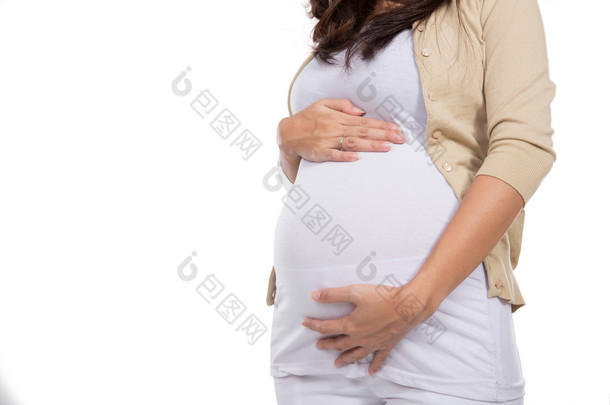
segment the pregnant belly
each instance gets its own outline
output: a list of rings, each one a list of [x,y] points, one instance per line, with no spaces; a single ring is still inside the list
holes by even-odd
[[[415,145],[394,145],[389,152],[359,152],[360,160],[353,162],[310,162],[302,158],[293,190],[284,197],[284,206],[280,214],[275,231],[274,263],[277,274],[283,269],[310,269],[357,265],[368,257],[378,260],[405,258],[416,261],[426,258],[457,208],[459,202],[452,189],[424,151]]]
[[[336,354],[332,352],[315,349],[315,343],[321,337],[319,333],[302,326],[301,322],[306,318],[325,319],[338,319],[351,313],[354,308],[353,304],[348,302],[324,304],[312,300],[309,295],[312,291],[322,288],[337,287],[366,282],[378,285],[378,292],[383,296],[388,296],[389,292],[385,287],[404,284],[413,278],[420,266],[419,260],[410,258],[380,260],[366,260],[356,265],[349,265],[318,268],[288,268],[276,266],[276,294],[272,327],[271,348],[271,362],[276,365],[294,365],[305,362],[331,364]],[[365,358],[362,362],[370,362],[371,358]]]
[[[339,355],[336,351],[318,350],[314,345],[321,335],[300,324],[305,318],[337,319],[352,313],[354,306],[349,302],[322,304],[311,299],[309,295],[313,290],[357,284],[375,284],[382,295],[389,293],[383,286],[397,286],[407,283],[416,275],[456,210],[459,202],[446,180],[421,149],[403,144],[394,146],[389,152],[360,152],[361,160],[354,162],[310,162],[302,159],[293,189],[285,198],[276,229],[274,259],[276,289],[271,340],[271,361],[274,374],[334,372],[333,360]],[[408,369],[416,375],[429,373],[429,359],[445,365],[449,375],[476,375],[476,370],[461,365],[463,358],[489,358],[489,350],[479,348],[480,332],[487,333],[487,303],[484,274],[482,265],[445,300],[437,312],[440,322],[453,330],[468,330],[459,323],[465,312],[473,315],[469,318],[482,320],[473,329],[472,335],[443,339],[460,342],[461,352],[456,355],[452,343],[446,346],[430,345],[425,334],[411,333],[401,342],[403,349],[394,350],[387,363],[398,369]],[[359,361],[363,375],[372,358],[372,354]],[[476,345],[474,349],[464,349]]]

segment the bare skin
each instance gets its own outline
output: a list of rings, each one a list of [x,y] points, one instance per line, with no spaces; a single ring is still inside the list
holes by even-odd
[[[381,0],[377,2],[376,7],[373,12],[374,16],[375,15],[382,12],[387,10],[388,9],[393,7],[400,6],[400,3],[396,3],[389,1],[385,0]]]
[[[359,116],[364,113],[355,106],[347,99],[335,99],[325,98],[318,101],[295,115],[281,119],[277,129],[277,142],[280,148],[280,163],[283,170],[290,181],[294,183],[301,158],[316,162],[329,161],[343,161],[347,162],[358,160],[357,151],[375,151],[382,152],[389,151],[392,143],[405,143],[404,133],[400,127],[394,123]],[[401,5],[387,0],[378,0],[372,15],[378,14],[390,8]],[[336,149],[341,136],[346,136],[341,147],[352,152],[344,152]],[[291,134],[287,138],[286,133]]]
[[[474,178],[461,203],[417,274],[410,282],[398,287],[384,287],[381,294],[378,285],[356,284],[334,288],[327,288],[312,292],[312,299],[322,303],[350,302],[356,306],[351,313],[339,319],[324,320],[307,318],[301,324],[323,335],[334,335],[320,338],[315,346],[320,349],[338,351],[339,355],[334,362],[337,367],[355,362],[374,352],[374,356],[368,370],[371,376],[380,369],[391,351],[414,327],[432,315],[448,295],[469,276],[488,254],[508,229],[524,206],[524,200],[517,190],[500,179],[485,174]],[[330,160],[348,162],[357,160],[357,151],[388,151],[382,147],[383,141],[400,143],[390,123],[361,117],[348,99],[322,99],[295,115],[283,119],[278,126],[278,140],[282,168],[290,180],[294,182],[301,157],[318,162]],[[338,140],[345,135],[343,145],[345,152],[338,150]]]
[[[312,293],[312,299],[322,303],[351,302],[357,307],[348,315],[336,320],[305,319],[303,325],[324,335],[330,334],[339,336],[320,338],[316,346],[321,349],[336,350],[341,354],[335,359],[335,365],[339,366],[355,362],[375,351],[374,357],[369,367],[370,376],[378,371],[391,351],[410,330],[433,314],[448,295],[467,278],[505,233],[523,206],[523,198],[512,186],[492,176],[480,175],[475,178],[458,208],[428,257],[413,279],[402,286],[391,288],[387,295],[387,300],[380,296],[376,285],[356,284],[341,287],[324,289]],[[411,314],[406,317],[400,313]]]
[[[401,286],[388,289],[384,298],[376,285],[358,284],[319,290],[319,297],[312,293],[312,299],[323,303],[352,302],[356,307],[348,316],[334,320],[305,319],[303,325],[324,335],[335,335],[319,339],[316,347],[320,349],[337,350],[340,354],[335,361],[336,366],[352,363],[376,352],[368,370],[371,375],[378,371],[391,351],[410,330],[433,314],[448,295],[472,273],[508,229],[524,205],[522,197],[512,186],[492,176],[482,175],[475,177],[461,203],[425,262],[411,281]],[[351,162],[358,151],[384,151],[383,142],[399,142],[398,131],[392,129],[392,123],[361,117],[349,100],[326,98],[318,101],[298,113],[283,119],[278,127],[278,140],[285,172],[292,182],[295,178],[301,158],[318,162],[329,160]],[[340,136],[346,136],[343,144],[344,152],[337,149]]]
[[[280,161],[282,168],[290,181],[294,183],[301,158],[316,162],[329,161],[341,161],[346,162],[358,160],[358,155],[356,151],[377,151],[381,152],[390,150],[391,143],[404,143],[405,139],[401,127],[394,123],[367,117],[361,117],[362,111],[357,109],[347,98],[339,99],[325,98],[317,101],[298,113],[282,119],[278,125],[277,132],[277,142],[280,149]],[[342,146],[346,151],[339,151],[338,146],[341,136],[345,136]]]

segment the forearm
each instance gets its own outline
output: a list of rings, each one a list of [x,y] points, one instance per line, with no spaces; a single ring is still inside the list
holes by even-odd
[[[524,205],[521,195],[510,185],[492,176],[480,175],[475,178],[463,198],[461,203],[426,260],[410,284],[412,285],[433,312],[441,303],[460,283],[466,279],[483,260],[508,229]]]

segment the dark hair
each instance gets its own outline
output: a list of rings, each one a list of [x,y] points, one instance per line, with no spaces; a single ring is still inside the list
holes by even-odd
[[[395,6],[376,13],[376,0],[310,0],[311,9],[307,12],[308,18],[315,18],[319,20],[313,29],[312,38],[314,42],[312,49],[316,58],[324,63],[335,64],[336,60],[333,56],[334,53],[346,50],[344,69],[349,70],[351,57],[356,53],[360,52],[363,60],[371,60],[380,51],[391,42],[394,37],[405,29],[411,28],[416,21],[425,22],[435,10],[444,5],[449,5],[453,0],[391,0]],[[461,26],[464,27],[459,11],[458,16]],[[455,0],[459,10],[459,0]]]

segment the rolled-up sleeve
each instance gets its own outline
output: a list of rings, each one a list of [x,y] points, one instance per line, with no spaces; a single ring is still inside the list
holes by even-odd
[[[555,96],[556,85],[549,77],[549,67],[545,35],[542,18],[537,0],[481,0],[481,20],[485,54],[484,61],[485,67],[484,87],[489,145],[486,157],[474,177],[483,174],[499,178],[517,190],[527,204],[556,160],[556,153],[553,148],[550,105]]]

